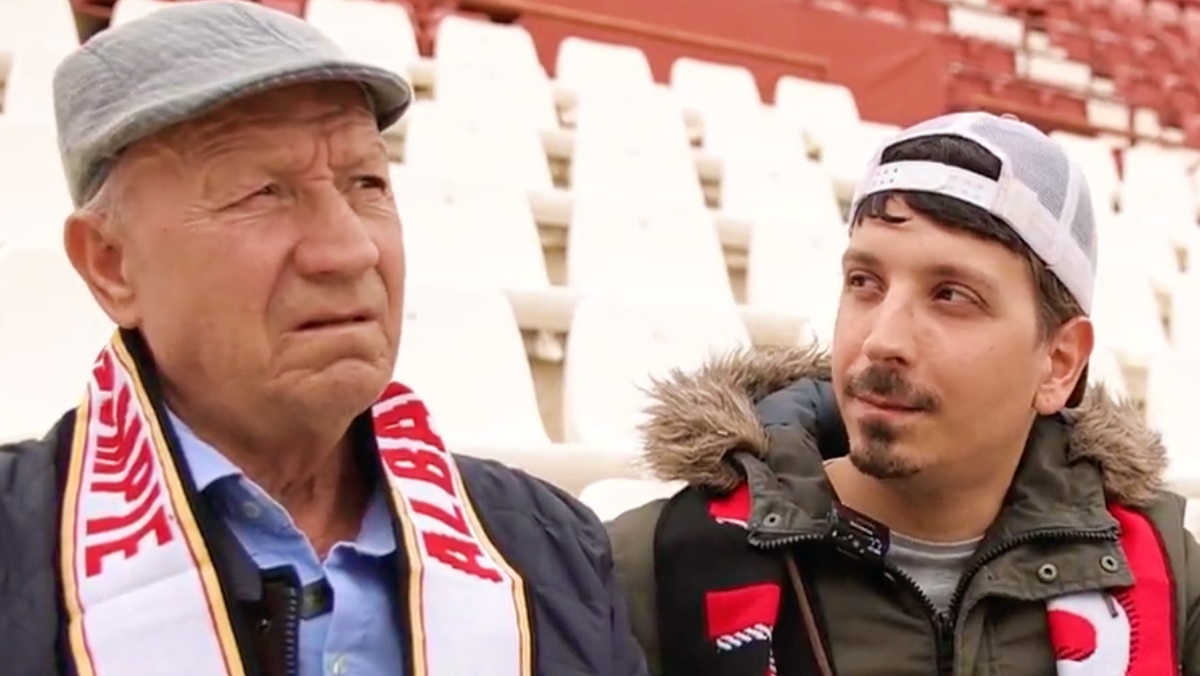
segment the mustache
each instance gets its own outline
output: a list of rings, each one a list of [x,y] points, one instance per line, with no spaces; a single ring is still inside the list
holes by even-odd
[[[921,411],[934,411],[940,408],[940,401],[935,395],[908,382],[898,371],[878,366],[870,366],[849,379],[844,388],[844,394],[851,397],[871,396],[897,402],[901,406]]]

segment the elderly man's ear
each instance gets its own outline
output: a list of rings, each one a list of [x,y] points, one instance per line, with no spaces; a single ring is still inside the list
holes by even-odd
[[[64,229],[64,246],[68,258],[104,312],[117,324],[126,328],[136,326],[138,318],[136,312],[134,291],[128,279],[124,245],[117,227],[106,215],[87,209],[78,209],[67,218]]]

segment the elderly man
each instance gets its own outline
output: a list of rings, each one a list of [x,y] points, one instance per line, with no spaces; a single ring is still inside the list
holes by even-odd
[[[606,533],[593,515],[566,494],[496,463],[449,455],[418,396],[390,380],[401,334],[405,270],[401,226],[388,181],[388,159],[380,130],[398,120],[412,99],[410,86],[390,72],[351,61],[323,35],[299,19],[243,2],[203,1],[179,5],[99,35],[61,64],[54,82],[62,160],[77,210],[67,219],[64,240],[69,259],[119,331],[79,382],[87,395],[44,439],[0,448],[0,660],[5,676],[332,675],[494,676],[643,673],[644,664],[614,587]]]

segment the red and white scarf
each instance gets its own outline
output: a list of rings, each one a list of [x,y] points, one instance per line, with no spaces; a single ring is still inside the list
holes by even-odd
[[[200,530],[165,425],[124,337],[119,332],[97,358],[74,427],[60,531],[60,571],[66,607],[70,657],[79,676],[245,676],[249,658],[235,639],[231,617],[212,556]],[[391,510],[403,539],[399,544],[409,573],[399,584],[411,628],[406,647],[414,676],[532,676],[530,613],[522,579],[489,540],[472,505],[453,458],[432,426],[425,406],[407,387],[392,383],[372,409],[379,459],[390,488]],[[149,658],[149,654],[170,656],[169,660]]]

